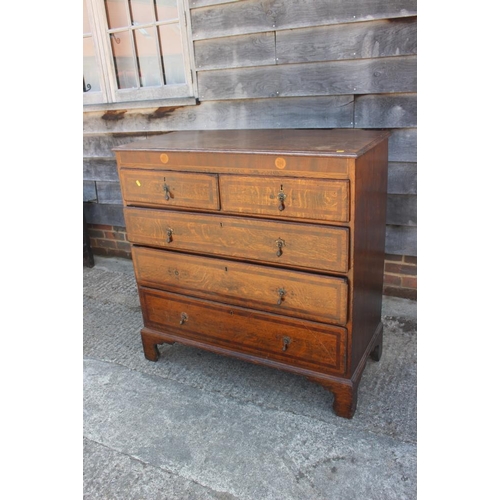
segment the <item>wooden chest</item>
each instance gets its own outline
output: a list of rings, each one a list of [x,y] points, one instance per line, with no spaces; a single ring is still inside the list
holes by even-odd
[[[178,342],[299,374],[327,387],[334,395],[334,412],[350,419],[355,411],[358,385],[368,357],[379,360],[382,352],[381,308],[384,259],[388,132],[347,130],[270,130],[173,132],[116,148],[127,233],[130,242],[144,321],[141,335],[146,358],[155,362],[159,357],[158,344]]]

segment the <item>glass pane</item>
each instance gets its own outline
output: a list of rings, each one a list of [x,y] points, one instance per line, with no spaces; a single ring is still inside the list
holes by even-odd
[[[154,28],[140,28],[135,30],[134,31],[134,38],[136,46],[140,83],[141,87],[158,86],[163,84],[157,50],[156,40]]]
[[[149,23],[154,21],[153,15],[153,11],[151,3],[151,0],[129,0],[131,12],[132,24],[140,24]]]
[[[129,32],[119,32],[114,34],[110,35],[118,88],[120,89],[137,87],[135,67],[134,64],[132,47]]]
[[[162,60],[167,84],[182,84],[186,82],[180,30],[178,25],[165,25],[159,27],[160,43],[162,55]]]
[[[105,0],[105,4],[108,23],[108,27],[111,29],[121,27],[125,27],[129,25],[127,14],[127,5],[125,0]]]
[[[88,16],[88,14],[86,2],[85,0],[83,2],[83,34],[88,33],[90,33],[90,26]]]
[[[178,18],[177,0],[154,0],[155,4],[155,8],[156,16],[157,20],[159,21]]]
[[[99,71],[95,56],[93,44],[91,38],[83,38],[83,76],[84,80],[83,85],[85,92],[100,91],[99,75]]]

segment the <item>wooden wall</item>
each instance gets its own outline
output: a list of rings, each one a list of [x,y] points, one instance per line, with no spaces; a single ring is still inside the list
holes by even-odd
[[[417,70],[416,51],[417,33],[416,0],[189,0],[198,90],[198,105],[166,106],[150,108],[84,112],[83,167],[85,211],[88,223],[123,226],[122,202],[112,147],[149,135],[173,130],[257,128],[380,128],[393,130],[389,145],[389,186],[386,243],[386,253],[416,256],[417,114]]]

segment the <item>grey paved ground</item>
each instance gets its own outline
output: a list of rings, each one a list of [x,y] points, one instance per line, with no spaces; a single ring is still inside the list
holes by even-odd
[[[332,411],[333,396],[323,388],[300,377],[175,344],[160,346],[161,357],[157,363],[147,361],[143,355],[139,334],[142,320],[131,263],[126,260],[96,258],[96,267],[84,270],[84,499],[160,499],[322,500],[327,499],[400,500],[416,498],[416,345],[416,303],[401,299],[384,299],[384,354],[379,364],[369,360],[360,385],[357,412],[352,420],[337,418]]]

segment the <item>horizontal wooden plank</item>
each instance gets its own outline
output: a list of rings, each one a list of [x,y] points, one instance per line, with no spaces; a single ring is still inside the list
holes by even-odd
[[[417,195],[405,195],[389,194],[387,198],[387,212],[386,223],[392,225],[413,226],[417,225]]]
[[[83,180],[115,181],[119,180],[116,161],[114,158],[91,158],[83,158]]]
[[[275,64],[276,60],[275,49],[275,37],[273,32],[262,33],[205,40],[198,41],[194,43],[195,62],[197,70],[201,70]]]
[[[389,162],[388,167],[388,193],[393,194],[417,194],[417,164],[415,163]]]
[[[305,62],[327,61],[395,56],[416,54],[417,36],[417,26],[416,17],[387,20],[386,19],[367,22],[353,23],[280,31],[276,31],[276,55],[278,64]]]
[[[386,228],[386,245],[385,250],[386,254],[400,255],[417,256],[417,227],[389,225]]]
[[[123,204],[123,200],[122,196],[119,182],[96,182],[96,186],[99,203],[106,204]]]
[[[411,129],[394,129],[389,139],[389,161],[398,162],[417,162],[417,131],[416,127]]]
[[[83,135],[83,156],[88,158],[91,157],[108,158],[113,159],[114,155],[112,148],[121,145],[136,141],[147,137],[147,134],[132,134],[128,131],[121,134],[110,133],[108,129],[108,133],[86,134]]]
[[[191,8],[195,8],[207,6],[216,5],[226,3],[230,3],[240,1],[242,0],[189,0],[189,7]]]
[[[83,201],[86,202],[97,202],[97,197],[96,186],[95,182],[91,181],[84,181],[83,184]]]
[[[356,128],[412,128],[417,126],[417,94],[411,94],[377,95],[370,95],[356,96],[355,101],[354,124]]]
[[[376,59],[370,59],[268,66],[207,71],[198,72],[200,100],[207,100],[249,98],[259,98],[277,96],[296,96],[387,93],[400,92],[416,92],[417,76],[416,56],[404,56]]]
[[[265,129],[272,128],[352,128],[354,107],[352,94],[343,96],[293,97],[287,98],[214,101],[206,101],[195,107],[158,108],[127,112],[121,119],[110,123],[102,119],[103,113],[84,113],[84,131],[89,134],[113,133],[128,132],[159,132],[177,130]],[[87,175],[87,179],[114,180],[118,177],[108,178],[100,177],[107,174],[100,158],[97,166],[90,165],[91,159],[87,158],[87,172],[96,172],[96,176]],[[103,145],[93,148],[102,150]]]
[[[191,10],[192,31],[194,40],[267,31],[344,23],[413,16],[417,13],[417,0],[351,0],[347,2],[343,0],[292,0],[288,1],[278,0],[247,0],[238,2],[225,3]]]
[[[83,210],[86,220],[88,224],[95,224],[110,225],[124,227],[125,225],[123,210],[123,206],[114,204],[109,205],[94,203],[84,203]]]

